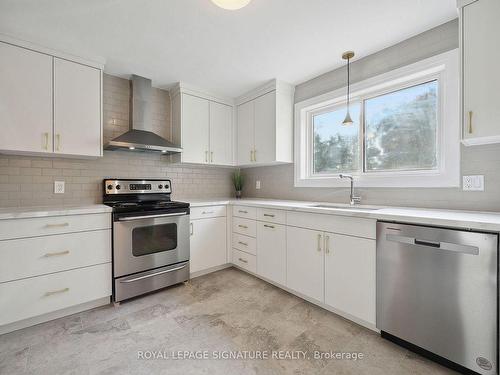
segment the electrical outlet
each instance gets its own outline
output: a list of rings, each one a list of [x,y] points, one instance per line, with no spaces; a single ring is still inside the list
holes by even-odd
[[[63,181],[54,181],[54,193],[57,194],[63,194],[65,191],[65,182]]]
[[[484,175],[475,175],[473,176],[463,176],[463,191],[484,191]]]
[[[258,180],[256,182],[256,189],[261,189],[261,182],[262,181]]]

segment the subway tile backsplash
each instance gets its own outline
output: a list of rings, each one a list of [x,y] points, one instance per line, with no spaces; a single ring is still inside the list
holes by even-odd
[[[137,153],[118,151],[104,151],[104,157],[96,159],[78,159],[17,156],[11,155],[0,155],[0,207],[37,206],[69,204],[90,204],[102,202],[102,179],[107,178],[171,178],[173,187],[173,199],[194,198],[229,197],[232,193],[231,174],[233,169],[203,166],[188,166],[171,162],[170,157],[157,154]],[[103,91],[103,103],[104,143],[129,129],[129,105],[130,85],[128,80],[104,74]],[[153,129],[164,137],[169,138],[171,133],[170,114],[170,97],[167,91],[155,89],[153,93]],[[54,181],[65,181],[65,194],[54,194]]]

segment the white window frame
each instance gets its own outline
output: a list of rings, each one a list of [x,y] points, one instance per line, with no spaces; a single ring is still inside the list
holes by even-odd
[[[375,171],[363,172],[361,163],[360,170],[353,174],[357,186],[364,187],[432,187],[436,188],[460,186],[460,140],[459,89],[459,51],[455,49],[351,85],[351,102],[361,102],[367,99],[434,80],[438,80],[438,123],[437,146],[438,153],[437,170],[387,171]],[[312,116],[325,108],[345,104],[346,87],[295,104],[294,139],[294,179],[295,187],[344,187],[346,183],[335,174],[313,174],[313,139]],[[364,135],[360,133],[360,163],[363,162]],[[363,123],[359,126],[361,133],[364,126]]]

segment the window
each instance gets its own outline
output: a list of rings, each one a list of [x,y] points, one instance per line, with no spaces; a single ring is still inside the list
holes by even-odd
[[[403,187],[432,187],[459,186],[459,152],[458,51],[452,51],[353,85],[351,91],[350,113],[354,123],[348,127],[341,125],[346,113],[345,88],[296,104],[295,135],[295,186],[344,186],[345,182],[339,180],[338,173],[350,173],[355,176],[358,186]]]

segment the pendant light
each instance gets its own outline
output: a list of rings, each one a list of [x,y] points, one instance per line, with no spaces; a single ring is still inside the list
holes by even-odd
[[[354,56],[354,52],[352,51],[347,51],[342,54],[342,58],[347,61],[347,109],[346,116],[343,122],[342,123],[343,126],[350,126],[354,123],[350,115],[349,109],[350,99],[350,61]]]
[[[235,10],[240,9],[244,7],[249,4],[251,0],[212,0],[212,2],[216,4],[218,6],[224,9],[231,10]]]

